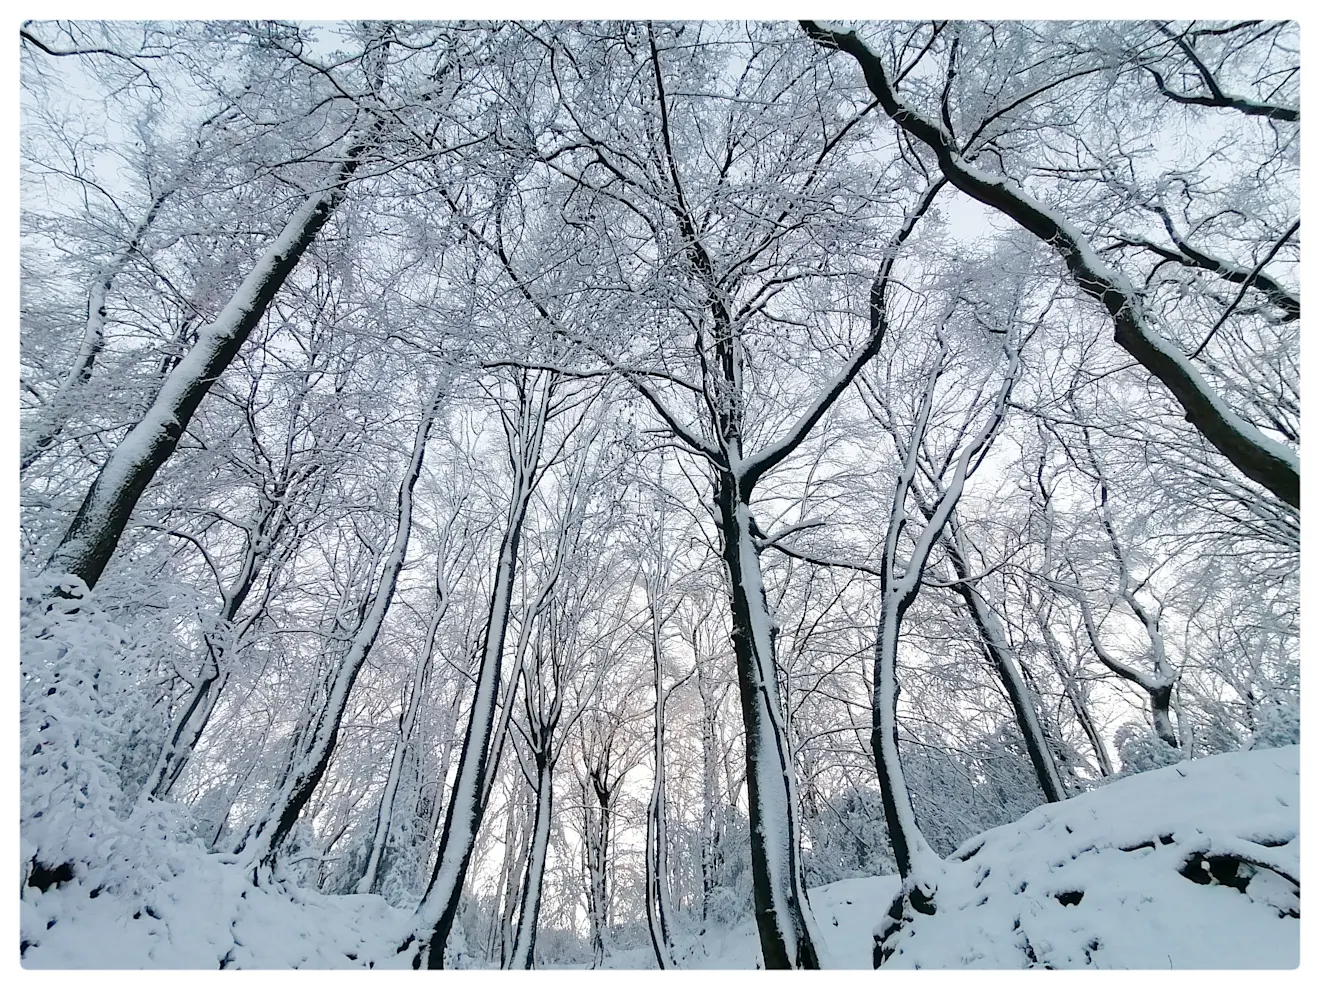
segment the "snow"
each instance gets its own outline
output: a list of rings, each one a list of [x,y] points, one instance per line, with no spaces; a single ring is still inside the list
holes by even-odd
[[[28,969],[67,968],[342,968],[367,965],[373,953],[384,956],[375,965],[404,969],[408,958],[386,952],[409,913],[389,906],[380,896],[329,896],[280,884],[255,888],[239,864],[197,851],[198,855],[180,857],[184,871],[161,882],[138,903],[107,895],[91,898],[86,883],[63,884],[44,893],[26,887],[19,917],[24,940],[36,940],[23,955],[22,964]]]
[[[898,950],[885,965],[896,968],[1021,967],[1032,965],[1023,948],[1029,942],[1040,966],[1112,968],[1286,968],[1299,963],[1299,921],[1279,914],[1298,907],[1295,888],[1268,870],[1256,874],[1243,892],[1217,884],[1201,885],[1179,875],[1178,866],[1194,851],[1247,853],[1298,876],[1298,747],[1216,756],[1127,778],[1063,803],[1045,806],[971,841],[949,861],[937,893],[937,915],[908,918],[898,932]],[[27,968],[190,968],[227,966],[237,968],[407,968],[410,956],[392,953],[397,933],[409,924],[410,912],[389,907],[378,895],[328,896],[278,883],[256,889],[234,859],[205,853],[196,845],[170,844],[168,877],[138,897],[90,896],[89,881],[78,879],[42,892],[24,887],[21,922]],[[897,876],[846,879],[809,891],[827,965],[841,969],[871,969],[872,931],[899,890]],[[730,930],[709,929],[701,938],[680,939],[679,966],[686,968],[752,969],[759,963],[759,939],[751,919]],[[607,956],[606,968],[653,967],[650,946]],[[1081,890],[1081,902],[1061,905],[1058,895]],[[1147,841],[1155,847],[1121,851]],[[1284,843],[1266,848],[1258,840]]]
[[[940,863],[934,915],[907,914],[885,943],[890,968],[1288,968],[1299,963],[1299,746],[1218,755],[1124,778],[984,833]],[[119,635],[76,579],[67,579],[68,599],[32,594],[21,616],[23,640],[20,936],[26,968],[409,968],[413,953],[397,954],[400,935],[417,925],[413,912],[391,907],[378,895],[321,895],[280,879],[258,887],[240,858],[208,852],[194,834],[186,809],[171,803],[126,801],[113,759],[131,703],[106,659],[124,649]],[[842,880],[808,893],[823,963],[833,968],[870,968],[873,932],[900,888],[897,877]],[[691,968],[754,968],[761,957],[755,925],[749,917],[730,931],[710,927],[702,936],[676,931],[678,965]],[[34,859],[50,870],[68,863],[70,876],[41,890],[28,876]],[[647,966],[648,948],[607,957],[607,968]],[[1240,879],[1228,877],[1218,856],[1239,860]]]
[[[1186,860],[1227,853],[1270,865],[1295,879],[1299,876],[1299,746],[1225,754],[1125,778],[1069,801],[1036,808],[1017,822],[986,832],[955,852],[942,879],[935,916],[909,915],[885,945],[895,951],[885,966],[899,968],[963,967],[1230,968],[1290,968],[1299,963],[1299,920],[1287,912],[1299,912],[1298,888],[1269,869],[1256,872],[1243,892],[1218,883],[1197,883],[1179,873]]]
[[[882,916],[899,891],[899,879],[895,875],[847,879],[809,890],[808,894],[820,941],[818,947],[828,969],[872,969],[872,930],[878,917]],[[704,942],[705,956],[699,950],[679,960],[684,968],[720,969],[756,969],[760,962],[759,938],[753,921],[728,931],[712,933]],[[606,966],[623,961],[609,956]]]

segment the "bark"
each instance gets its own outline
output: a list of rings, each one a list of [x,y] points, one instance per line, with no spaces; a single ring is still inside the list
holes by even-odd
[[[426,894],[418,909],[419,921],[432,930],[427,956],[427,968],[443,968],[443,952],[454,917],[485,806],[481,800],[500,679],[500,666],[513,588],[525,501],[519,496],[515,519],[511,520],[502,541],[472,708],[459,758],[459,768],[441,836],[440,850]]]
[[[533,969],[534,950],[543,886],[545,867],[553,810],[553,764],[546,752],[536,752],[537,777],[533,834],[522,888],[517,929],[510,958],[503,968],[510,969]]]
[[[871,743],[881,794],[887,830],[900,876],[905,879],[912,876],[918,863],[935,855],[920,830],[903,771],[899,748],[897,705],[899,690],[897,679],[897,647],[903,617],[914,596],[905,597],[902,590],[882,578],[882,612],[874,652],[872,730]]]
[[[1116,674],[1141,688],[1146,694],[1151,707],[1152,725],[1158,737],[1173,749],[1180,749],[1170,712],[1174,680],[1146,674],[1113,657],[1102,641],[1089,604],[1083,592],[1078,597],[1086,631],[1096,657],[1107,667]]]
[[[518,476],[506,528],[501,541],[470,718],[465,730],[458,770],[442,832],[439,851],[427,891],[417,909],[418,932],[429,931],[429,942],[424,952],[428,968],[443,968],[443,950],[454,920],[467,871],[486,804],[484,796],[500,681],[500,664],[509,620],[523,524],[532,491],[530,471],[525,468]],[[413,935],[399,950],[403,951],[419,936]]]
[[[398,734],[393,750],[385,786],[378,809],[367,863],[356,887],[357,894],[376,893],[380,862],[391,831],[395,803],[405,757],[412,742],[438,630],[447,610],[449,600],[446,588],[437,581],[436,598],[428,625],[422,654],[415,668],[404,710],[400,718]]]
[[[794,772],[780,712],[771,619],[765,600],[760,562],[751,533],[749,508],[739,495],[739,478],[722,471],[716,493],[723,538],[723,557],[730,584],[733,636],[746,745],[746,772],[752,852],[753,898],[764,966],[768,969],[820,968],[796,841],[798,832]]]
[[[647,586],[647,593],[651,622],[651,640],[655,697],[654,734],[653,754],[655,765],[654,781],[647,809],[645,874],[647,891],[646,906],[649,933],[658,968],[663,970],[674,967],[672,937],[669,929],[667,838],[665,803],[664,740],[664,698],[661,645],[661,623],[655,587]]]
[[[492,946],[491,958],[498,958],[500,968],[504,968],[513,946],[514,938],[514,923],[518,877],[517,864],[523,860],[526,853],[527,836],[521,826],[521,803],[514,800],[518,789],[516,781],[514,791],[510,793],[505,830],[505,852],[502,860],[500,882],[497,889],[501,892],[500,910],[493,919]]]
[[[1178,674],[1168,660],[1164,638],[1157,618],[1142,604],[1133,587],[1128,555],[1118,537],[1109,503],[1108,484],[1090,440],[1089,430],[1083,429],[1083,439],[1088,462],[1099,483],[1099,509],[1101,524],[1118,568],[1118,594],[1142,625],[1151,647],[1152,672],[1148,674],[1118,660],[1110,653],[1102,642],[1085,593],[1079,592],[1078,597],[1087,634],[1097,658],[1110,670],[1144,690],[1150,701],[1153,727],[1158,737],[1173,749],[1180,749],[1180,744],[1170,712],[1174,687],[1178,679]]]
[[[1075,675],[1066,666],[1057,640],[1048,624],[1048,620],[1037,612],[1037,621],[1047,652],[1062,682],[1072,708],[1096,755],[1098,769],[1103,777],[1114,776],[1114,769],[1099,729],[1075,683]]]
[[[443,968],[445,946],[455,918],[476,839],[487,805],[486,797],[504,646],[511,610],[523,523],[542,467],[541,451],[558,378],[553,373],[533,399],[524,379],[518,383],[519,414],[509,433],[509,454],[515,473],[511,504],[499,552],[470,716],[465,732],[455,781],[431,880],[416,912],[413,931],[398,949],[405,952],[416,942],[421,942],[413,967]]]
[[[143,793],[155,799],[166,799],[186,767],[218,703],[219,697],[228,681],[229,670],[222,671],[217,658],[210,661],[200,674],[187,700],[171,723],[165,746],[158,758]]]
[[[1019,354],[1005,343],[1009,366],[993,407],[979,431],[966,442],[954,465],[953,476],[932,506],[922,508],[928,523],[913,538],[913,546],[905,561],[899,559],[899,538],[908,522],[905,507],[908,495],[914,489],[936,389],[949,350],[942,330],[935,330],[941,352],[927,376],[910,440],[905,446],[896,431],[893,435],[904,461],[895,488],[881,562],[881,606],[874,651],[872,728],[871,741],[888,832],[901,877],[913,880],[904,892],[918,912],[934,913],[933,898],[942,863],[919,829],[902,767],[898,736],[897,704],[899,692],[897,668],[899,638],[904,616],[920,591],[921,581],[932,549],[948,523],[970,473],[979,465],[1003,422],[1007,404],[1020,369]],[[970,419],[964,423],[963,432],[970,426]]]
[[[190,761],[229,679],[228,658],[263,616],[269,603],[270,587],[266,593],[266,599],[240,623],[237,617],[255,585],[263,567],[272,557],[274,547],[286,525],[291,482],[278,486],[275,497],[260,495],[256,521],[248,528],[243,562],[230,587],[224,591],[221,612],[214,629],[204,636],[208,655],[189,696],[172,721],[166,741],[143,792],[156,800],[167,797]],[[300,473],[303,481],[314,472]]]
[[[715,827],[717,780],[715,774],[717,760],[715,734],[716,709],[707,678],[703,670],[703,658],[697,650],[696,635],[694,630],[694,654],[697,659],[697,685],[702,704],[702,759],[703,775],[701,831],[701,869],[702,885],[701,918],[704,924],[707,920],[716,880],[715,871]]]
[[[955,589],[968,606],[983,646],[1007,693],[1039,784],[1047,802],[1063,801],[1069,795],[1059,772],[1045,731],[1041,723],[1034,694],[1024,679],[1000,621],[970,580],[966,556],[962,545],[961,530],[955,516],[951,515],[948,524],[949,532],[940,540],[958,579]]]
[[[603,785],[597,776],[591,778],[591,796],[584,794],[584,855],[588,876],[587,900],[589,921],[591,927],[592,969],[598,968],[604,963],[605,949],[604,938],[608,925],[608,901],[607,872],[612,794]],[[594,813],[590,805],[592,795],[598,805]]]

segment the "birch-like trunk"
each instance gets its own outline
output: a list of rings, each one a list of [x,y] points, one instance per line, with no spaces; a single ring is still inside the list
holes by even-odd
[[[874,654],[872,727],[871,742],[880,788],[887,829],[900,875],[905,879],[913,875],[917,866],[938,858],[918,826],[899,752],[897,709],[899,690],[897,678],[897,656],[900,627],[911,598],[906,598],[904,585],[882,579],[882,608]]]
[[[965,443],[954,464],[951,478],[932,506],[922,508],[927,524],[912,537],[912,548],[905,561],[899,557],[899,539],[908,523],[905,505],[910,492],[915,491],[920,459],[938,382],[947,360],[948,345],[941,329],[935,329],[940,352],[928,375],[910,438],[905,445],[896,431],[894,437],[904,461],[896,482],[881,564],[881,606],[874,653],[872,725],[871,741],[888,831],[897,866],[905,882],[903,894],[917,911],[934,914],[934,899],[943,863],[920,831],[903,771],[898,736],[897,704],[899,693],[897,670],[899,637],[904,616],[918,594],[933,546],[944,530],[963,491],[968,476],[976,468],[1002,425],[1009,397],[1020,370],[1019,353],[1005,344],[1008,361],[1007,373],[986,422]],[[960,431],[965,437],[972,423],[968,417]]]
[[[271,557],[273,546],[286,523],[289,493],[287,486],[282,498],[274,499],[262,496],[256,519],[249,527],[243,561],[233,582],[224,592],[222,608],[215,629],[204,636],[208,655],[185,704],[176,713],[143,794],[155,799],[166,798],[190,761],[229,679],[228,658],[261,618],[269,604],[270,588],[266,591],[266,599],[240,623],[236,623],[237,616],[255,585],[262,568]]]
[[[510,794],[506,817],[504,847],[499,884],[497,889],[500,893],[499,911],[492,918],[491,946],[488,957],[499,961],[500,968],[504,968],[513,944],[518,876],[518,864],[525,860],[527,841],[525,831],[521,826],[521,802],[517,800],[519,789],[516,781]]]

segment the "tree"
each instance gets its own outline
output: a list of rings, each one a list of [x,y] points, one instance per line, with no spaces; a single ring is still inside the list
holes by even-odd
[[[421,472],[427,441],[447,392],[447,381],[442,377],[433,388],[417,427],[410,457],[398,490],[396,528],[373,600],[364,610],[355,633],[328,684],[325,698],[297,741],[289,767],[262,816],[249,829],[234,851],[246,855],[255,873],[269,870],[273,858],[323,777],[335,747],[350,692],[378,636],[393,599],[400,572],[404,566],[413,520],[413,491]]]
[[[944,86],[941,122],[901,95],[884,60],[855,32],[839,31],[805,20],[802,27],[819,44],[851,54],[863,71],[867,85],[884,110],[903,131],[929,151],[945,178],[961,191],[1005,215],[1058,252],[1079,287],[1102,304],[1114,321],[1115,341],[1166,386],[1204,437],[1245,475],[1296,509],[1300,503],[1298,454],[1285,443],[1273,439],[1232,409],[1193,363],[1204,343],[1189,355],[1177,343],[1162,336],[1129,277],[1104,260],[1094,241],[1061,211],[1031,194],[1022,184],[1002,172],[987,170],[976,161],[1008,127],[998,118],[1028,119],[1031,100],[1045,92],[1057,99],[1055,91],[1081,77],[1122,67],[1106,65],[1100,53],[1063,62],[1051,77],[1025,93],[1004,93],[1004,102],[963,125],[972,131],[961,143],[953,134],[949,105],[950,85]],[[950,40],[945,54],[949,84],[968,64],[957,59],[959,37]],[[1244,290],[1255,281],[1235,268]],[[1298,230],[1294,225],[1278,241],[1280,247]],[[1211,337],[1228,317],[1226,312],[1206,336]],[[1038,82],[1022,80],[1015,89]],[[1048,51],[1050,39],[1045,37],[1043,49]]]

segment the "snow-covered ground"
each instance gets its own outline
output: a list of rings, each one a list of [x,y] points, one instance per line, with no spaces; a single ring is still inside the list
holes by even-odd
[[[1060,804],[1045,806],[974,839],[946,863],[932,916],[908,914],[889,940],[891,967],[916,967],[1282,968],[1298,965],[1299,948],[1299,747],[1215,756],[1127,778]],[[156,883],[131,894],[95,890],[94,870],[42,892],[26,885],[20,910],[25,968],[250,968],[405,966],[391,949],[408,916],[375,896],[328,896],[303,890],[252,886],[236,863],[192,845],[163,840]],[[824,944],[825,962],[832,968],[871,968],[872,931],[898,892],[897,877],[847,879],[809,892]],[[751,920],[729,930],[708,932],[679,957],[691,968],[755,968],[760,954]],[[636,950],[608,957],[607,966],[638,969],[651,963],[648,952]]]
[[[872,929],[899,891],[897,875],[848,879],[809,890],[808,895],[824,943],[823,962],[826,968],[847,969],[872,969]],[[759,941],[751,920],[743,925],[717,935],[705,942],[706,958],[695,956],[683,964],[695,968],[730,969],[754,969],[760,964]]]
[[[1036,965],[1058,968],[1292,968],[1299,964],[1299,746],[1225,754],[1135,775],[1061,803],[1039,807],[1016,822],[989,831],[968,842],[950,858],[938,882],[935,915],[908,914],[886,942],[889,967],[1016,967]]]

